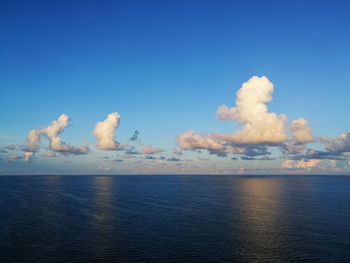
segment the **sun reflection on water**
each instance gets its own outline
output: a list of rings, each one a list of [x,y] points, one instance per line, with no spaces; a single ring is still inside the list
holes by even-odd
[[[242,258],[247,262],[254,262],[262,260],[262,261],[272,259],[284,261],[284,259],[280,248],[284,241],[284,234],[282,222],[283,218],[281,198],[283,183],[277,178],[270,178],[267,180],[264,178],[251,178],[243,180],[239,180],[239,185],[241,208],[241,218],[242,224],[240,237],[242,245],[240,249]]]

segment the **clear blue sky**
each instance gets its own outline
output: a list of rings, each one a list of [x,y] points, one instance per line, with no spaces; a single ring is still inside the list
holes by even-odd
[[[31,162],[8,161],[8,154],[22,154],[20,150],[0,154],[0,174],[23,173],[85,173],[92,174],[102,172],[119,173],[156,172],[158,165],[169,167],[159,170],[165,173],[177,172],[179,167],[190,174],[196,166],[196,172],[216,172],[223,167],[235,169],[246,168],[273,167],[277,173],[281,159],[270,161],[237,161],[208,154],[204,151],[202,155],[189,151],[179,157],[183,163],[136,159],[137,165],[129,160],[110,163],[100,158],[107,156],[120,159],[120,152],[102,151],[95,148],[96,142],[92,132],[96,122],[104,120],[110,112],[119,112],[122,121],[117,131],[117,140],[122,143],[127,141],[136,129],[140,131],[139,137],[143,144],[165,149],[158,157],[173,158],[172,149],[176,147],[176,137],[187,130],[195,130],[198,134],[214,132],[233,133],[240,126],[216,120],[215,111],[222,103],[234,107],[236,91],[252,76],[267,76],[275,86],[273,100],[269,105],[269,111],[286,114],[291,121],[301,116],[308,120],[314,136],[333,137],[350,129],[349,109],[350,87],[350,1],[29,1],[23,1],[0,1],[0,146],[24,144],[29,130],[48,125],[64,113],[72,118],[69,126],[61,135],[63,141],[73,145],[81,145],[88,140],[92,152],[87,155],[44,158],[37,153]],[[210,159],[210,169],[197,160],[202,157]],[[343,171],[346,160],[336,166]],[[45,139],[42,154],[48,146]],[[133,169],[138,165],[143,166],[138,170]],[[322,146],[314,145],[315,150]]]

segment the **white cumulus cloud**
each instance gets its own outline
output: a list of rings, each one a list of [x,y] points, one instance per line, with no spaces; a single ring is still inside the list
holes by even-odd
[[[292,133],[293,134],[292,138],[282,145],[282,148],[288,152],[290,154],[297,154],[303,152],[306,148],[306,144],[312,142],[313,142],[314,138],[313,137],[311,128],[308,125],[308,121],[303,118],[299,118],[299,119],[292,121],[290,126],[289,129]]]
[[[288,136],[285,131],[285,124],[288,118],[283,114],[279,114],[268,112],[267,104],[272,100],[272,95],[274,87],[267,77],[260,77],[254,76],[242,85],[242,87],[237,91],[236,107],[230,108],[225,105],[220,106],[217,111],[217,117],[222,120],[232,120],[237,122],[242,125],[241,129],[233,134],[225,134],[213,133],[214,137],[227,141],[233,142],[237,144],[278,144],[288,139]]]
[[[313,140],[312,131],[310,127],[308,127],[308,121],[303,118],[299,118],[299,119],[292,121],[291,126],[290,124],[290,129],[293,133],[293,138],[292,138],[295,142],[304,143],[312,142]]]
[[[223,156],[230,153],[235,154],[247,154],[251,152],[251,147],[272,146],[285,146],[282,148],[289,148],[287,152],[299,152],[305,149],[305,144],[312,141],[312,131],[308,126],[308,122],[303,118],[299,118],[291,123],[290,130],[293,134],[292,138],[288,136],[287,130],[287,119],[286,115],[269,112],[267,105],[272,99],[272,94],[275,86],[264,76],[260,77],[254,76],[244,83],[236,94],[236,106],[231,108],[226,105],[220,106],[217,111],[217,118],[226,121],[234,121],[242,126],[239,130],[231,134],[226,134],[215,132],[203,135],[197,134],[192,131],[188,131],[178,136],[177,141],[178,146],[182,149],[207,149],[211,153]],[[262,156],[270,153],[266,151],[259,151]]]
[[[124,148],[118,144],[115,138],[115,132],[118,127],[119,127],[120,120],[120,116],[117,112],[113,112],[115,113],[108,114],[107,118],[104,121],[96,123],[95,129],[93,130],[93,134],[94,134],[97,140],[97,148],[104,150],[120,150]]]
[[[50,142],[49,147],[54,152],[58,152],[64,154],[76,154],[74,155],[82,154],[86,154],[89,152],[89,148],[85,146],[80,146],[78,147],[72,146],[61,141],[61,139],[58,135],[62,133],[67,126],[70,119],[68,115],[62,114],[58,119],[52,122],[50,126],[32,130],[28,134],[27,139],[27,143],[24,148],[24,152],[36,152],[40,147],[40,139],[42,135],[48,138]]]

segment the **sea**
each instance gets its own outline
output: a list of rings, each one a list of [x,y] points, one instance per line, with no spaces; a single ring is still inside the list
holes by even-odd
[[[250,176],[188,175],[127,175],[123,176],[0,176],[0,262],[92,262],[285,262],[350,262],[350,176]]]

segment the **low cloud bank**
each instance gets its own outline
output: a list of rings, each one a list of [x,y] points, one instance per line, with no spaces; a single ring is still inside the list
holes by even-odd
[[[283,162],[282,162],[281,166],[284,168],[289,169],[304,169],[309,170],[317,166],[321,161],[322,160],[316,159],[310,159],[308,160],[298,160],[300,161],[287,160]]]

